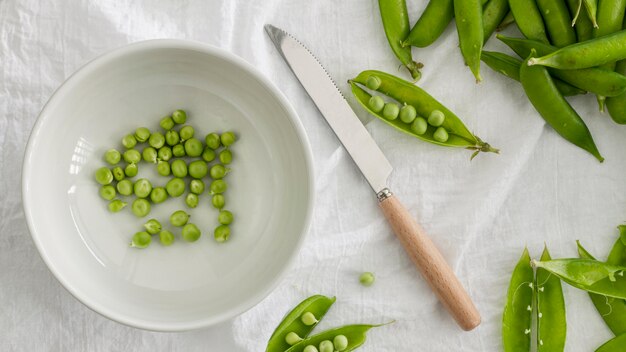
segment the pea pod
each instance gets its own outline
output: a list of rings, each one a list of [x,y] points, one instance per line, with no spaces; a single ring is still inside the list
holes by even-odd
[[[507,296],[507,301],[504,309],[503,320],[503,343],[505,352],[513,352],[530,351],[531,339],[532,309],[534,293],[534,275],[533,270],[530,264],[530,256],[526,247],[513,272],[509,286]]]
[[[454,6],[455,18],[459,40],[461,52],[465,62],[469,67],[477,82],[480,82],[482,79],[480,75],[480,52],[481,54],[484,38],[482,15],[483,10],[480,0],[454,0]]]
[[[616,335],[626,333],[626,301],[593,293],[588,293],[596,309],[610,329]],[[619,238],[611,251],[608,261],[610,264],[625,265],[626,263],[626,248]],[[578,253],[580,258],[596,260],[595,259],[577,240]]]
[[[444,31],[454,15],[453,0],[430,0],[424,11],[411,30],[408,36],[402,41],[402,46],[413,46],[422,48],[430,45],[438,39]]]
[[[266,352],[285,351],[291,347],[285,340],[286,336],[292,331],[302,338],[307,337],[317,324],[307,325],[302,322],[302,317],[304,313],[309,312],[313,314],[318,321],[320,321],[336,300],[335,297],[330,298],[322,295],[315,295],[306,299],[299,304],[288,313],[275,330],[269,340],[267,345]]]
[[[487,64],[493,70],[519,82],[519,74],[522,60],[515,58],[503,53],[487,51],[483,51],[481,55],[481,60]],[[586,92],[556,78],[553,78],[554,83],[561,94],[565,96],[570,96],[582,94],[585,94]]]
[[[597,349],[596,348],[595,352],[620,352],[624,351],[624,347],[626,344],[626,334],[622,334],[608,341]]]
[[[483,24],[483,37],[485,43],[489,39],[496,29],[500,26],[507,15],[510,14],[510,10],[508,0],[491,0],[484,6],[482,18]],[[511,17],[512,20],[512,14]]]
[[[579,16],[580,10],[582,5],[581,0],[568,0],[568,7],[571,15],[573,19],[572,24],[576,32],[577,40],[579,42],[585,41],[593,38],[593,24],[588,16]]]
[[[520,80],[528,98],[535,108],[549,125],[559,134],[564,138],[573,144],[587,151],[597,158],[601,163],[604,159],[600,154],[585,123],[560,93],[556,87],[546,68],[541,66],[528,66],[527,63],[531,60],[536,51],[532,49],[529,58],[525,60],[520,69]]]
[[[537,352],[554,352],[563,351],[565,346],[567,328],[566,323],[565,305],[561,283],[558,277],[552,275],[547,271],[538,267],[536,274],[536,279],[535,283],[536,291],[537,323]],[[541,257],[542,261],[552,260],[546,246]]]
[[[549,68],[550,74],[570,84],[586,91],[606,96],[615,96],[626,92],[626,77],[617,73],[597,68],[591,68],[576,70],[560,70]],[[535,49],[538,55],[546,55],[557,50],[557,48],[547,44],[535,41],[507,37],[499,34],[498,33],[497,38],[502,41],[521,57],[526,58],[530,54],[531,49]]]
[[[598,0],[578,0],[581,2],[585,9],[587,14],[586,18],[591,22],[594,28],[598,28],[597,17],[598,4]]]
[[[515,20],[511,11],[508,12],[508,13],[503,19],[500,24],[496,27],[496,31],[499,32],[503,30],[510,25],[515,22]]]
[[[384,29],[387,38],[391,48],[395,55],[408,70],[414,80],[418,80],[421,76],[419,69],[423,66],[413,61],[410,47],[403,47],[402,42],[409,34],[410,27],[408,13],[405,0],[379,0],[379,6]]]
[[[284,352],[303,352],[306,346],[312,345],[317,347],[323,341],[328,340],[332,341],[336,335],[344,335],[348,341],[348,347],[341,352],[349,352],[354,350],[363,344],[366,339],[366,334],[370,329],[384,325],[369,325],[362,324],[358,325],[349,325],[324,331],[318,334],[309,337],[295,344]]]
[[[509,0],[511,11],[520,30],[526,38],[539,41],[545,43],[549,43],[542,17],[540,12],[535,2],[536,1],[524,0]]]
[[[352,91],[357,100],[369,113],[397,129],[419,139],[438,145],[454,147],[461,147],[481,152],[498,152],[498,150],[492,147],[470,132],[460,119],[451,111],[422,89],[407,81],[380,71],[368,70],[362,72],[355,78],[350,81]],[[425,133],[421,135],[414,133],[409,126],[399,119],[391,120],[385,119],[381,113],[374,112],[368,105],[371,95],[358,85],[365,86],[371,77],[376,77],[381,81],[376,90],[401,103],[405,103],[414,107],[418,116],[428,117],[432,111],[439,110],[446,116],[442,126],[450,135],[446,142],[439,142],[433,136],[437,128],[429,125]]]
[[[536,0],[537,5],[542,15],[551,43],[557,47],[561,47],[576,43],[576,34],[571,24],[572,20],[570,16],[567,6],[563,0]]]

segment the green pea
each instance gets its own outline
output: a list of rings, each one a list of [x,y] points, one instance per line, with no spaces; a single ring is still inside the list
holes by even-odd
[[[189,187],[191,192],[197,195],[198,195],[202,194],[205,188],[205,185],[203,181],[198,179],[195,179],[190,181],[190,185]]]
[[[212,166],[209,173],[210,173],[211,178],[215,179],[213,180],[222,179],[228,173],[229,169],[225,168],[224,166],[220,164],[215,164],[217,165]]]
[[[205,138],[205,142],[208,147],[214,150],[218,149],[220,147],[221,143],[220,137],[219,134],[215,133],[209,133]]]
[[[154,187],[150,193],[150,198],[153,203],[158,204],[163,202],[168,199],[168,194],[165,188],[161,187]]]
[[[150,204],[146,199],[142,198],[138,198],[133,201],[132,206],[132,211],[135,216],[140,217],[145,217],[149,213],[151,208]]]
[[[126,162],[130,164],[133,163],[135,164],[140,162],[142,157],[141,153],[137,150],[135,149],[128,149],[123,153],[123,157]]]
[[[227,185],[225,181],[221,179],[219,179],[213,181],[210,186],[210,190],[211,194],[219,194],[224,193],[227,189]]]
[[[134,189],[134,194],[139,198],[145,198],[149,196],[151,191],[152,191],[152,186],[149,180],[143,178],[136,181],[133,187]]]
[[[198,160],[194,161],[189,164],[188,171],[190,176],[196,179],[200,179],[206,176],[208,172],[208,167],[207,163],[202,160]]]
[[[388,120],[394,120],[398,117],[400,109],[398,105],[394,103],[386,103],[384,106],[383,111],[382,113],[384,118]]]
[[[445,121],[445,117],[444,113],[439,110],[433,110],[430,114],[428,118],[428,123],[433,126],[437,127],[441,126],[444,122]]]
[[[294,332],[290,332],[285,336],[285,340],[289,345],[293,345],[303,340],[303,339]]]
[[[224,145],[226,147],[228,147],[235,143],[236,139],[236,135],[232,132],[229,131],[224,133],[220,136],[221,144]]]
[[[303,352],[319,352],[317,348],[313,345],[308,345],[304,347]]]
[[[198,157],[202,154],[203,150],[203,148],[202,143],[198,140],[194,138],[192,138],[185,141],[184,146],[186,154],[191,157]]]
[[[130,149],[134,147],[137,143],[137,141],[134,135],[129,134],[125,136],[124,136],[122,140],[122,143],[125,148]]]
[[[175,123],[179,124],[183,124],[186,122],[187,116],[185,111],[180,109],[178,110],[177,110],[172,113],[172,118]]]
[[[149,219],[144,225],[144,227],[149,234],[156,234],[160,232],[162,228],[162,227],[159,221],[155,219]]]
[[[110,184],[113,180],[113,175],[111,171],[111,170],[106,167],[102,167],[95,171],[95,178],[98,183],[102,185],[106,185]]]
[[[219,209],[222,209],[225,205],[225,197],[221,194],[214,194],[212,198],[212,204],[215,208]]]
[[[130,180],[126,179],[125,179],[118,182],[116,187],[118,192],[122,195],[126,196],[130,196],[133,192],[133,184]]]
[[[120,211],[128,204],[118,199],[112,200],[114,201],[109,202],[108,207],[109,211],[115,213]]]
[[[319,346],[319,352],[333,352],[335,351],[333,343],[329,340],[325,340],[321,342]]]
[[[359,278],[359,282],[364,286],[370,286],[374,283],[375,279],[375,277],[373,273],[369,272],[365,272],[361,274]]]
[[[190,208],[196,208],[199,202],[199,198],[197,194],[193,193],[188,193],[185,199],[185,201],[186,205]]]
[[[165,176],[169,176],[171,172],[171,168],[169,163],[166,161],[159,161],[157,164],[157,171],[160,175]]]
[[[185,183],[183,179],[179,178],[173,178],[169,181],[168,181],[165,188],[169,196],[176,197],[180,196],[184,193],[185,189]]]
[[[158,159],[162,160],[163,161],[167,161],[171,159],[173,155],[172,150],[169,146],[162,146],[158,151]]]
[[[214,231],[214,236],[215,240],[219,243],[222,243],[228,240],[230,236],[230,228],[226,225],[219,225]]]
[[[188,172],[187,164],[186,164],[184,160],[178,159],[179,160],[174,160],[171,165],[171,171],[174,176],[180,178],[187,176]]]
[[[346,336],[344,335],[336,335],[333,340],[333,344],[336,350],[340,352],[345,350],[348,346],[348,340]]]
[[[119,166],[116,166],[112,171],[113,176],[116,181],[120,181],[124,179],[125,178],[125,174],[123,169]]]
[[[220,224],[224,225],[228,225],[232,223],[234,219],[234,217],[232,213],[230,211],[226,210],[221,210],[218,216],[218,220]]]
[[[185,241],[189,242],[193,242],[197,241],[200,237],[201,236],[201,232],[195,224],[189,223],[183,227],[183,228],[181,232],[182,237]]]
[[[301,320],[303,324],[307,326],[311,326],[317,323],[318,321],[313,313],[309,312],[305,312],[301,317]]]
[[[156,149],[158,149],[164,146],[165,144],[165,138],[163,134],[159,132],[156,132],[152,134],[151,135],[148,142],[150,146],[151,146]]]
[[[442,127],[438,127],[435,132],[434,131],[433,137],[435,140],[443,143],[447,141],[449,137],[448,132]]]
[[[417,116],[417,112],[415,108],[411,105],[404,105],[400,110],[399,116],[401,121],[405,123],[409,124],[413,122]]]
[[[184,141],[193,138],[195,131],[193,127],[192,126],[186,125],[187,126],[183,126],[179,131],[179,135],[182,141],[183,140]]]
[[[372,90],[377,90],[380,86],[382,82],[380,78],[376,76],[373,75],[367,78],[366,84],[367,88],[368,88]]]
[[[130,244],[131,247],[138,248],[142,249],[147,247],[150,245],[152,238],[150,234],[144,231],[140,232],[137,232],[133,237]]]
[[[385,105],[385,103],[382,97],[378,96],[372,96],[369,101],[368,104],[369,108],[373,111],[377,113],[381,112],[383,109]]]
[[[156,163],[158,154],[156,149],[152,147],[147,147],[143,149],[142,154],[143,160],[150,163]]]
[[[222,164],[230,164],[232,161],[232,153],[229,149],[225,149],[221,151],[219,155],[219,159]]]
[[[181,210],[178,210],[171,214],[170,219],[170,223],[174,226],[179,227],[183,226],[188,223],[189,215],[185,211]]]
[[[137,175],[138,171],[138,167],[137,167],[136,163],[132,163],[128,165],[127,165],[124,170],[126,176],[131,178]]]
[[[141,143],[146,142],[150,137],[151,133],[149,129],[144,127],[139,127],[141,128],[137,128],[134,135],[137,141]]]
[[[115,165],[120,162],[121,158],[121,156],[120,152],[115,149],[110,149],[105,152],[104,158],[106,162],[112,165]]]
[[[180,137],[177,131],[173,130],[170,130],[166,132],[165,137],[166,143],[170,146],[174,146],[180,143]]]
[[[116,191],[114,186],[110,185],[105,185],[100,188],[100,196],[104,199],[109,201],[114,199],[116,195]]]
[[[173,145],[172,150],[173,156],[178,157],[184,157],[186,154],[184,147],[184,145],[180,144],[178,144],[174,146]]]
[[[174,127],[175,123],[172,117],[171,116],[167,116],[163,118],[162,118],[160,122],[160,126],[165,130],[169,131],[170,130]]]
[[[159,234],[159,238],[162,245],[166,246],[170,246],[174,241],[174,236],[170,231],[166,230],[162,230]]]
[[[427,131],[428,125],[427,121],[425,119],[421,117],[417,117],[413,122],[411,125],[411,130],[415,133],[419,135],[422,135]]]
[[[215,151],[207,146],[204,150],[202,154],[202,159],[206,161],[206,162],[210,162],[214,160],[216,156]]]

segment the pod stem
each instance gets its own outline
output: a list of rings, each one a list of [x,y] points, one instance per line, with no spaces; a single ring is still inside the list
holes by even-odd
[[[413,79],[413,83],[417,82],[421,77],[421,74],[420,69],[424,66],[422,63],[418,63],[414,61],[411,61],[411,62],[405,65],[405,66],[409,71]]]

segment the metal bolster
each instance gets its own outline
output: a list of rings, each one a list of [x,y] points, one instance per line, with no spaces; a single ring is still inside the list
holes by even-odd
[[[393,194],[388,188],[384,188],[384,189],[377,193],[377,197],[379,202],[381,202],[388,198],[392,196]]]

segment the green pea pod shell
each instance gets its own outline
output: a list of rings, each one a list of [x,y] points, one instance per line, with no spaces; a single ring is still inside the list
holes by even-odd
[[[306,312],[311,312],[320,322],[337,299],[334,297],[328,297],[321,295],[314,295],[304,300],[291,310],[285,317],[277,327],[271,336],[267,345],[266,352],[272,352],[285,351],[291,347],[285,340],[286,335],[294,331],[299,337],[306,338],[317,324],[309,326],[305,325],[301,320],[301,316]]]
[[[402,132],[422,140],[439,145],[453,147],[460,147],[483,152],[498,152],[498,150],[492,147],[470,132],[460,119],[451,111],[422,89],[407,81],[384,72],[372,70],[366,70],[350,81],[352,91],[356,99],[369,113]],[[416,134],[411,131],[408,124],[403,123],[400,119],[390,120],[385,119],[382,115],[371,110],[368,104],[371,95],[358,85],[365,86],[367,81],[372,76],[378,77],[381,83],[377,91],[382,93],[402,104],[412,105],[416,109],[418,116],[428,117],[433,110],[438,110],[444,113],[445,119],[442,126],[449,133],[449,139],[443,143],[432,138],[436,128],[429,125],[425,134],[421,135]]]
[[[482,19],[483,25],[483,39],[485,44],[497,28],[499,28],[508,14],[510,14],[510,10],[508,0],[491,0],[484,6],[483,11]],[[512,14],[511,19],[512,21]]]
[[[505,16],[501,22],[496,28],[496,32],[499,32],[503,30],[510,25],[516,22],[511,11],[510,10],[506,16]]]
[[[430,0],[424,11],[411,30],[408,36],[402,41],[402,46],[413,46],[422,48],[430,45],[438,39],[444,31],[454,16],[453,0]]]
[[[570,84],[586,91],[606,96],[615,96],[626,92],[626,77],[618,73],[597,68],[591,68],[576,70],[560,70],[549,68],[550,74]],[[546,55],[555,51],[557,48],[547,44],[535,41],[508,37],[498,34],[497,38],[502,41],[522,58],[527,58],[533,48],[536,50],[538,55]]]
[[[571,24],[572,20],[564,0],[536,0],[537,5],[542,15],[551,43],[558,47],[563,47],[577,42],[577,40],[575,31]]]
[[[583,5],[585,9],[587,14],[586,18],[591,22],[594,28],[598,28],[597,17],[598,4],[598,0],[581,0],[582,4]]]
[[[366,339],[366,334],[370,329],[387,324],[371,325],[359,324],[361,325],[349,325],[324,331],[318,334],[309,337],[295,344],[283,352],[302,352],[306,346],[310,345],[317,346],[323,341],[328,340],[332,341],[336,335],[343,335],[347,337],[348,343],[348,347],[341,352],[349,352],[354,350],[363,344]]]
[[[405,0],[379,0],[379,6],[383,25],[387,39],[392,50],[401,63],[408,69],[413,79],[418,80],[421,76],[419,69],[423,66],[413,61],[410,47],[402,47],[402,41],[409,35],[410,27],[408,13]]]
[[[528,66],[527,63],[536,52],[533,48],[528,59],[524,61],[520,69],[520,80],[528,98],[535,108],[549,125],[559,134],[568,141],[577,146],[587,151],[597,158],[601,162],[604,160],[597,148],[589,130],[584,122],[576,112],[559,92],[546,68],[541,66]]]
[[[619,124],[626,124],[626,92],[620,95],[615,97],[606,97],[605,104],[607,109],[613,121]],[[626,75],[626,60],[621,60],[616,63],[615,67],[615,71],[617,74]]]
[[[607,325],[615,335],[626,333],[626,301],[624,300],[593,293],[588,293],[591,299],[598,312]],[[613,259],[614,262],[609,264],[620,265],[626,265],[626,258],[622,258],[626,255],[626,248],[619,238],[613,248],[609,257],[609,259]],[[595,259],[577,240],[578,253],[580,258],[596,260]]]
[[[483,9],[480,0],[454,0],[454,4],[455,18],[459,40],[461,52],[465,62],[469,67],[477,82],[480,82],[482,79],[480,75],[480,55],[484,40],[484,36],[482,17]]]
[[[547,45],[549,43],[542,17],[535,1],[523,0],[509,0],[510,9],[521,32],[526,38],[546,43]]]
[[[533,270],[530,264],[530,256],[526,247],[514,270],[510,282],[507,295],[507,301],[504,309],[503,320],[503,342],[504,352],[515,352],[530,351],[531,342],[532,308],[535,292],[534,287],[534,275]]]
[[[594,351],[596,352],[623,352],[624,350],[624,346],[626,346],[626,334],[622,334],[608,341],[601,346],[599,348]]]
[[[566,323],[566,314],[564,298],[560,279],[542,268],[538,268],[536,274],[536,283],[537,333],[537,352],[556,352],[563,351],[565,346],[567,326]],[[541,257],[542,261],[552,260],[546,246]]]
[[[481,60],[487,64],[493,70],[519,82],[519,74],[522,60],[513,57],[503,53],[488,51],[483,51],[481,55]],[[560,80],[557,78],[553,78],[554,83],[561,94],[565,96],[571,96],[585,94],[586,92],[580,89]]]
[[[579,16],[582,5],[582,0],[567,0],[567,2],[571,17],[573,18],[572,23],[576,32],[577,41],[580,42],[593,38],[593,24],[588,16]]]

